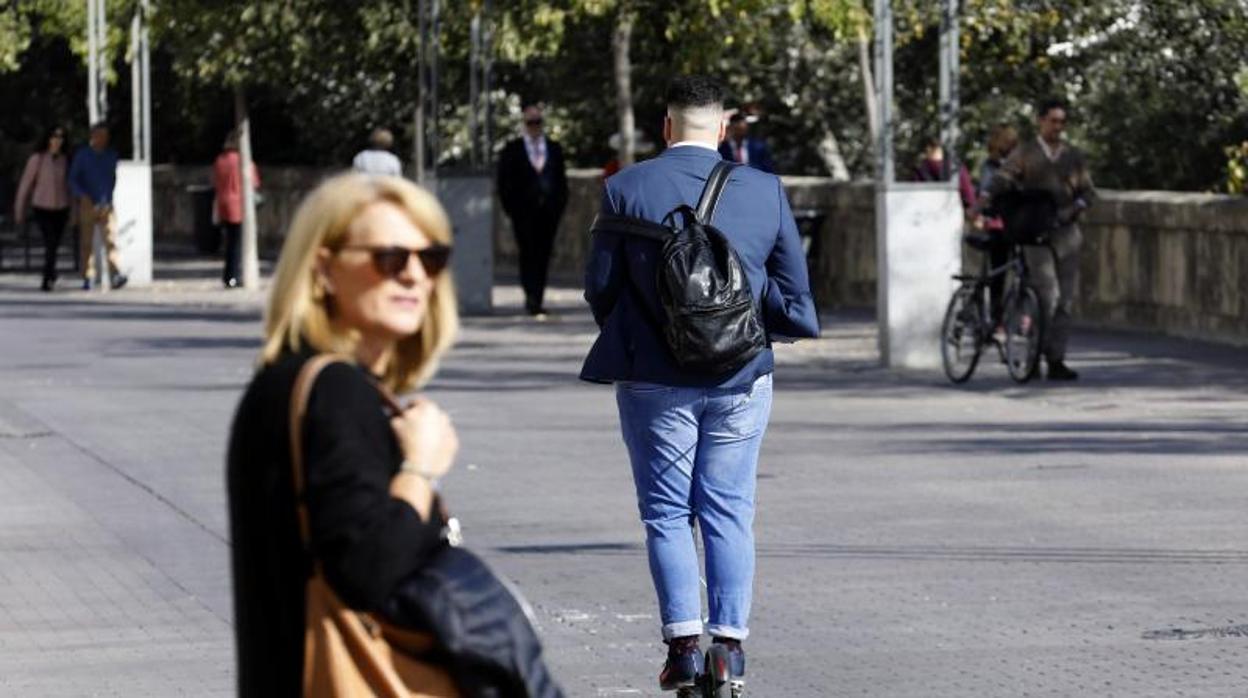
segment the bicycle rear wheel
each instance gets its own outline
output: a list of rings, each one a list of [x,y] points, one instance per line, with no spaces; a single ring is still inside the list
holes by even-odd
[[[971,377],[977,365],[982,352],[983,342],[980,302],[972,287],[964,286],[955,291],[951,298],[942,324],[941,337],[941,349],[943,368],[948,378],[954,383],[963,383]]]
[[[1009,291],[1005,299],[1003,318],[1006,332],[1005,349],[1005,356],[1008,372],[1012,379],[1019,383],[1025,383],[1035,376],[1043,343],[1044,323],[1043,311],[1038,294],[1033,287],[1026,285]]]

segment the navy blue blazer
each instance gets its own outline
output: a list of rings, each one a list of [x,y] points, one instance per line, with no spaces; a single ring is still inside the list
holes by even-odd
[[[747,137],[745,142],[748,159],[748,165],[768,173],[775,173],[774,164],[769,148],[764,140]],[[736,160],[731,139],[726,139],[719,144],[719,152],[723,159],[735,162]]]
[[[676,365],[654,323],[664,319],[655,283],[660,243],[651,239],[610,233],[595,234],[586,270],[585,297],[601,330],[584,363],[580,377],[593,382],[638,381],[678,386],[733,387],[750,383],[775,369],[770,337],[818,337],[819,324],[811,292],[804,253],[785,192],[778,177],[748,167],[734,168],[725,186],[712,222],[730,240],[742,263],[769,338],[769,347],[733,374],[714,376],[688,373]],[[721,159],[715,149],[690,146],[670,148],[657,157],[622,170],[606,181],[601,207],[603,213],[627,215],[658,222],[680,204],[695,205],[713,166]],[[650,313],[637,306],[643,302]]]

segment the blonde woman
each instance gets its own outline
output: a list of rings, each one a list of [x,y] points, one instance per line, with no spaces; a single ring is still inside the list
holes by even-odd
[[[239,690],[240,696],[288,696],[301,694],[304,668],[305,586],[314,562],[334,592],[352,609],[380,611],[403,579],[416,572],[441,544],[444,521],[433,509],[430,481],[449,471],[459,443],[446,413],[424,398],[396,417],[389,414],[379,386],[398,393],[423,385],[454,338],[458,322],[448,264],[451,236],[447,215],[431,195],[399,178],[347,174],[325,181],[303,202],[289,230],[273,282],[260,367],[242,399],[234,421],[228,456],[228,486],[232,547]],[[291,462],[289,414],[293,383],[306,360],[326,352],[351,359],[327,366],[313,382],[302,427],[304,485],[311,553],[305,553],[298,521]]]

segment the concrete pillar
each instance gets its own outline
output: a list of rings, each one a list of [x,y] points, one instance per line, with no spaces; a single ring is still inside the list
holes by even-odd
[[[925,184],[898,183],[877,189],[877,308],[881,362],[889,368],[935,368],[941,365],[939,338],[941,322],[949,297],[958,284],[950,278],[961,270],[961,242],[963,215],[958,191],[950,181]]]
[[[492,309],[492,293],[494,274],[493,245],[493,181],[489,175],[451,175],[441,174],[432,187],[449,215],[453,228],[453,250],[451,267],[456,286],[460,312],[464,314],[488,314]]]

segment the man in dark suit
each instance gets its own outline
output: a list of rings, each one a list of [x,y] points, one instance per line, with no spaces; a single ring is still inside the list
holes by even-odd
[[[564,159],[560,144],[544,136],[542,108],[531,103],[523,109],[524,127],[522,136],[511,141],[504,147],[499,158],[497,188],[503,208],[511,220],[519,254],[521,284],[525,294],[526,312],[538,319],[546,319],[543,301],[549,264],[556,232],[567,202],[568,190]]]
[[[770,415],[774,361],[770,345],[742,367],[725,374],[709,375],[680,368],[659,330],[665,316],[655,282],[660,249],[658,240],[608,232],[595,233],[586,273],[585,297],[601,330],[582,367],[581,379],[614,384],[625,445],[629,453],[668,655],[659,680],[663,691],[691,685],[703,668],[698,639],[704,630],[729,651],[732,681],[743,682],[745,656],[740,643],[747,637],[754,571],[754,496],[759,448]],[[731,170],[711,223],[725,235],[738,255],[759,316],[769,337],[818,337],[819,329],[802,246],[784,189],[777,177],[745,166]],[[605,182],[601,212],[659,222],[678,205],[695,205],[713,168],[721,161],[716,145],[724,138],[723,87],[716,81],[702,76],[677,77],[668,89],[664,136],[669,148],[659,156],[620,171]],[[700,525],[705,551],[709,625],[703,626],[700,599],[699,562],[693,539],[694,517]]]
[[[749,121],[747,115],[737,111],[729,119],[726,138],[719,144],[719,151],[723,159],[747,165],[768,173],[774,173],[774,163],[768,146],[762,139],[749,137]]]

